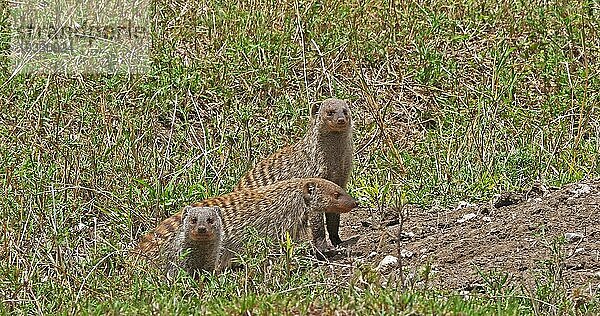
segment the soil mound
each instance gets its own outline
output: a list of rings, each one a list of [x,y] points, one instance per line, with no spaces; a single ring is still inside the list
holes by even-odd
[[[403,232],[398,236],[400,226],[396,211],[377,212],[367,209],[353,211],[342,219],[342,239],[357,235],[361,237],[353,244],[349,244],[345,255],[333,259],[340,263],[350,263],[356,260],[371,262],[375,267],[387,255],[399,256],[399,248],[402,252],[402,266],[414,270],[427,265],[431,266],[430,284],[442,289],[472,290],[483,286],[487,275],[500,275],[509,277],[507,284],[535,284],[541,282],[561,282],[568,289],[578,288],[596,292],[600,289],[600,181],[586,181],[559,188],[546,188],[539,185],[526,192],[505,193],[486,203],[475,205],[463,203],[451,210],[424,210],[408,205],[408,216],[403,225]]]

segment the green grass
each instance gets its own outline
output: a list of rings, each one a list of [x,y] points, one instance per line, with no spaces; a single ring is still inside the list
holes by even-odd
[[[325,273],[327,268],[309,261],[303,252],[294,257],[300,266],[291,276],[280,257],[264,254],[248,270],[211,277],[200,284],[184,277],[171,284],[164,281],[156,269],[134,262],[123,252],[137,241],[141,234],[189,202],[228,192],[239,178],[254,162],[304,135],[309,105],[332,95],[351,100],[357,153],[349,190],[371,207],[389,203],[399,191],[414,205],[448,207],[462,200],[481,201],[501,191],[525,188],[537,180],[554,186],[599,176],[600,128],[598,106],[600,99],[598,3],[591,1],[433,1],[425,2],[302,1],[282,2],[179,1],[159,4],[154,13],[150,72],[141,75],[111,74],[88,75],[20,74],[11,78],[9,58],[0,56],[0,232],[0,313],[191,313],[197,310],[226,314],[250,311],[254,314],[293,313],[372,310],[382,314],[573,314],[597,311],[597,296],[576,304],[565,294],[562,301],[549,303],[546,285],[496,296],[474,294],[470,298],[430,287],[406,289],[381,286],[378,278],[355,267],[347,279],[335,279]],[[0,50],[9,52],[8,2],[2,2]]]

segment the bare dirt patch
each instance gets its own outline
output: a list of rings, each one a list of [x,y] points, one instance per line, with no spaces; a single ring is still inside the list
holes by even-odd
[[[354,245],[347,245],[348,252],[333,259],[337,263],[351,263],[357,260],[369,262],[376,266],[387,255],[398,256],[398,241],[405,256],[401,263],[410,270],[416,270],[420,267],[431,265],[430,284],[443,289],[471,290],[485,286],[485,280],[478,271],[486,275],[493,273],[507,274],[511,284],[535,284],[541,282],[560,282],[568,289],[577,288],[592,292],[600,291],[600,180],[571,184],[559,189],[537,186],[526,192],[506,193],[489,202],[476,205],[462,205],[450,210],[423,210],[409,206],[409,215],[400,238],[398,238],[399,225],[395,211],[380,212],[364,209],[354,211],[342,217],[342,239],[357,235],[361,237]]]

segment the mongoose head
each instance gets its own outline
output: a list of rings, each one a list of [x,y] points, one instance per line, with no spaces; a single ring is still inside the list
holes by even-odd
[[[222,231],[221,211],[219,207],[198,207],[186,206],[182,212],[182,226],[186,240],[193,242],[204,242],[218,239]]]
[[[311,115],[313,119],[315,119],[319,129],[331,132],[344,132],[351,128],[351,116],[348,104],[343,100],[330,98],[323,101],[320,105],[316,104],[312,106]]]
[[[338,185],[330,181],[319,178],[309,178],[304,180],[303,184],[303,194],[304,200],[311,210],[319,212],[338,213],[346,213],[358,206],[357,201],[349,195]]]

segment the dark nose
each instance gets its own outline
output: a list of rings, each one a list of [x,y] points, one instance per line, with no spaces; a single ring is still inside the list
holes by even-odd
[[[339,117],[337,120],[337,124],[345,124],[346,121],[344,117]]]
[[[199,226],[197,229],[198,233],[201,234],[206,234],[208,231],[206,227],[204,226]]]
[[[344,198],[343,201],[344,205],[349,209],[353,209],[357,207],[358,205],[358,204],[357,200],[350,196],[346,196],[345,200]]]

